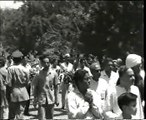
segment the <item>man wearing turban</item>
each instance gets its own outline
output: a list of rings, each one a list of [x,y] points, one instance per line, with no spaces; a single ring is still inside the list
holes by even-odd
[[[136,54],[129,54],[126,59],[126,67],[128,68],[132,68],[134,72],[135,76],[135,84],[139,89],[140,91],[141,99],[143,102],[143,107],[144,105],[144,84],[145,72],[146,71],[142,70],[142,57]]]

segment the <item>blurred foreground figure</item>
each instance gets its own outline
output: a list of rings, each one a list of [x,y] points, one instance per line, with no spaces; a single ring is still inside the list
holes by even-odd
[[[122,111],[122,119],[132,119],[132,115],[135,115],[137,111],[136,104],[137,104],[136,99],[137,99],[137,95],[136,95],[132,93],[124,93],[118,97],[118,103],[119,107]]]

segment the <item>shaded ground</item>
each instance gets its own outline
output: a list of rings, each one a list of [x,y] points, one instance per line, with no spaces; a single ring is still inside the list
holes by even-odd
[[[52,119],[67,119],[67,114],[66,110],[62,110],[61,107],[61,96],[59,93],[59,99],[60,103],[59,106],[55,106],[54,113],[54,118]],[[27,120],[28,119],[38,119],[38,115],[37,117],[38,113],[37,115],[37,109],[34,108],[32,104],[32,101],[31,104],[29,108],[29,110],[30,116],[25,116]]]

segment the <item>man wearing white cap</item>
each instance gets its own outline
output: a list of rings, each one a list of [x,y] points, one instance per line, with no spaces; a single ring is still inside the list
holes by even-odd
[[[93,79],[90,80],[90,88],[96,92],[100,97],[101,101],[101,106],[103,110],[103,112],[106,106],[105,105],[105,100],[107,92],[108,85],[106,80],[101,78],[100,79],[101,71],[100,63],[98,61],[93,63],[92,63],[90,67],[92,75],[93,75]]]
[[[67,92],[71,87],[72,89],[71,85],[72,87],[72,84],[68,83],[67,79],[63,79],[65,78],[65,75],[70,74],[74,73],[73,72],[73,64],[69,62],[70,54],[69,55],[68,53],[64,55],[65,61],[64,62],[60,64],[61,69],[62,69],[64,77],[62,78],[63,80],[61,84],[62,84],[62,109],[66,108],[65,107],[65,100]]]
[[[135,76],[135,85],[139,88],[141,96],[142,101],[144,101],[144,84],[145,71],[141,69],[142,63],[142,57],[136,54],[129,54],[126,59],[126,67],[128,68],[132,68],[134,72]],[[143,75],[140,73],[144,73]],[[143,103],[144,105],[144,102]]]

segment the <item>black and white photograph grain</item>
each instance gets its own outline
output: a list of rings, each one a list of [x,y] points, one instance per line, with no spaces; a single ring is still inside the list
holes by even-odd
[[[144,0],[74,0],[0,0],[0,120],[73,120],[71,119],[80,120],[103,120],[116,119],[120,120],[127,119],[146,119],[145,112],[145,99],[144,95],[145,81],[144,52]]]

